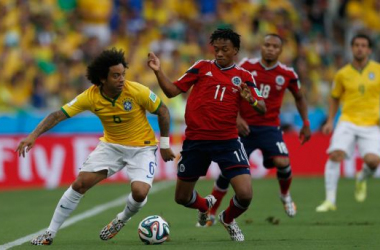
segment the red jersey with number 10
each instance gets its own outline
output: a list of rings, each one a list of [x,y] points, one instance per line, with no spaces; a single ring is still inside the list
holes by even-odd
[[[262,65],[259,58],[251,59],[244,58],[239,65],[243,68],[251,72],[264,99],[266,105],[267,111],[264,115],[262,115],[256,112],[250,112],[251,107],[242,102],[240,109],[240,113],[243,119],[250,125],[279,126],[280,122],[279,116],[283,98],[286,89],[297,93],[300,89],[300,84],[298,77],[293,68],[285,66],[284,64],[278,63],[272,67],[268,68]]]
[[[259,91],[256,86],[255,81],[251,74],[247,71],[235,65],[235,64],[227,68],[222,68],[218,66],[214,60],[199,60],[180,78],[173,83],[185,93],[193,86],[187,101],[185,116],[185,120],[187,127],[185,133],[186,139],[193,140],[225,140],[237,138],[238,136],[236,125],[236,120],[239,108],[241,102],[246,102],[250,108],[252,114],[257,112],[240,96],[239,90],[241,83],[245,83],[251,88],[252,96],[258,100],[262,99]]]

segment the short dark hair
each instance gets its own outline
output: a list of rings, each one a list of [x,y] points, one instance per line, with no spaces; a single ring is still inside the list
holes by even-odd
[[[280,41],[282,46],[284,44],[284,40],[280,35],[273,33],[269,33],[265,35],[264,38],[269,37],[267,36],[272,36],[278,38]]]
[[[351,46],[353,46],[356,39],[361,38],[365,39],[369,42],[368,43],[369,48],[372,48],[372,44],[373,46],[371,39],[368,35],[364,34],[356,34],[351,40]]]
[[[219,39],[230,40],[235,48],[240,49],[240,35],[232,30],[233,29],[225,28],[219,28],[213,32],[210,37],[210,42],[211,46],[214,42],[214,41]]]
[[[109,50],[105,50],[90,63],[87,68],[87,79],[92,83],[98,86],[102,84],[101,79],[106,79],[108,75],[109,69],[112,65],[113,66],[117,65],[121,63],[125,68],[128,68],[128,65],[124,57],[124,51],[120,49],[120,50],[115,49],[117,48],[113,48]]]

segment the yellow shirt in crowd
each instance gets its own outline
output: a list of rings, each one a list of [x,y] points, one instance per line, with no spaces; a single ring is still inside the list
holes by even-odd
[[[157,143],[154,132],[149,123],[146,116],[146,109],[151,113],[155,113],[161,104],[160,98],[146,87],[136,82],[126,81],[123,90],[119,96],[112,100],[103,94],[100,87],[94,85],[79,95],[72,101],[64,105],[61,109],[68,117],[72,117],[81,112],[88,110],[98,116],[102,123],[104,130],[104,136],[100,138],[101,141],[129,146],[151,146]]]
[[[370,60],[363,70],[359,71],[350,64],[345,66],[337,72],[332,89],[332,98],[339,98],[342,103],[342,113],[339,121],[348,121],[360,126],[370,126],[379,124],[380,98],[380,64]]]

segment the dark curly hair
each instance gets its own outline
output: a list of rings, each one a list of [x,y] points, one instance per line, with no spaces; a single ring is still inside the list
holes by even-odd
[[[366,34],[362,34],[362,33],[360,34],[356,34],[351,40],[351,46],[353,46],[355,42],[356,39],[361,38],[366,39],[368,42],[368,47],[371,48],[373,47],[373,44],[371,38]]]
[[[210,37],[210,44],[213,45],[214,41],[220,39],[226,40],[230,40],[235,48],[240,49],[240,35],[235,32],[231,29],[227,28],[219,28],[213,32]]]
[[[120,50],[115,49],[117,48],[113,48],[109,50],[105,50],[90,63],[87,68],[87,79],[92,83],[98,86],[102,84],[101,79],[106,79],[108,75],[109,69],[112,65],[113,66],[117,65],[121,63],[125,68],[128,68],[128,65],[124,57],[124,51]]]

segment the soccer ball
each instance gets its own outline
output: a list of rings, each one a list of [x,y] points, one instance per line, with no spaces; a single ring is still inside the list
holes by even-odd
[[[138,234],[142,242],[143,242],[148,245],[149,244],[160,244],[166,241],[170,233],[169,226],[167,222],[161,217],[157,215],[153,215],[147,217],[141,221],[138,227]]]

